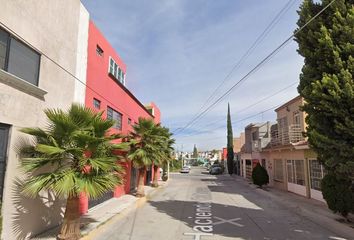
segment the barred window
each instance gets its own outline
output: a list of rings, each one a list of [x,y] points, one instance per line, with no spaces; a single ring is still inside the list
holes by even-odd
[[[305,185],[304,172],[304,160],[287,160],[288,181],[290,183],[292,183],[300,185]]]
[[[320,185],[322,178],[325,176],[326,172],[326,171],[321,163],[317,160],[311,160],[309,161],[310,171],[310,176],[311,188],[317,190],[321,190],[321,186]]]
[[[283,170],[283,161],[280,159],[274,159],[274,180],[278,181],[283,182],[284,175]]]

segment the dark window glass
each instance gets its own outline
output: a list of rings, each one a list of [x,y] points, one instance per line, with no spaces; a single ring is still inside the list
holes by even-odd
[[[7,45],[9,37],[9,34],[6,32],[0,29],[0,69],[5,69],[6,55],[7,49]]]
[[[118,67],[118,72],[117,77],[118,81],[122,82],[121,76],[122,70],[121,72],[121,68]]]
[[[128,124],[131,125],[131,120],[132,119],[128,118]]]
[[[103,56],[104,50],[103,52],[102,48],[99,48],[101,47],[97,45],[96,48],[96,54],[99,56]]]
[[[114,75],[114,61],[111,57],[110,59],[109,72],[110,73]]]
[[[121,130],[122,128],[122,114],[112,109],[113,108],[108,107],[107,110],[107,119],[111,119],[115,121],[115,123],[113,127],[113,128]]]
[[[113,119],[113,109],[109,107],[107,109],[107,119]]]
[[[13,74],[21,78],[34,85],[38,85],[39,65],[40,59],[40,55],[20,42],[12,38],[11,40],[9,57],[8,64],[8,72]]]
[[[98,100],[94,98],[93,100],[93,104],[96,109],[100,109],[100,103],[102,103]]]

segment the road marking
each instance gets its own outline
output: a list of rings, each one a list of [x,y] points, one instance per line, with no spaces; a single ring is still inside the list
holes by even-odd
[[[234,222],[242,219],[240,218],[229,219],[229,220],[214,216],[215,219],[220,220],[217,222],[213,222],[213,225],[217,225],[225,223],[228,223],[239,227],[243,227],[245,226],[236,222]]]
[[[201,236],[213,236],[213,234],[211,233],[195,232],[193,233],[184,233],[184,235],[189,236],[194,236],[194,240],[201,240]]]
[[[195,191],[197,192],[192,195],[191,199],[196,201],[195,208],[196,206],[195,213],[193,231],[194,232],[186,232],[182,235],[194,237],[194,240],[201,240],[203,235],[204,236],[213,236],[213,229],[212,212],[211,210],[212,206],[210,192],[208,189],[205,189],[200,187]],[[188,217],[189,219],[192,217]]]

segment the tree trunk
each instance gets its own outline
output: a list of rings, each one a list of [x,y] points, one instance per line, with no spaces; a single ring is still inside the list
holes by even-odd
[[[154,166],[154,173],[152,187],[158,187],[158,182],[159,170],[159,166],[155,165]]]
[[[58,239],[63,240],[76,240],[80,238],[81,237],[80,230],[80,220],[79,203],[80,205],[79,197],[75,197],[69,196],[67,200],[66,208],[62,225]]]
[[[144,187],[144,181],[146,173],[146,167],[144,167],[139,169],[139,175],[138,186],[136,196],[139,197],[143,197],[145,196]]]

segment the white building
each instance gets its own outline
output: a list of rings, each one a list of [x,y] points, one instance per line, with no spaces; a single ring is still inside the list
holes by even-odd
[[[58,224],[62,218],[61,214],[63,203],[50,194],[37,199],[29,199],[19,194],[20,190],[16,184],[17,179],[21,179],[22,174],[19,169],[19,161],[16,146],[24,135],[18,131],[24,127],[43,127],[47,123],[43,110],[47,108],[68,108],[72,102],[84,103],[87,56],[87,49],[89,14],[79,0],[44,0],[28,1],[0,0],[0,119],[0,192],[2,200],[2,208],[3,224],[2,239],[23,239],[41,232]],[[81,83],[76,79],[80,79]]]

